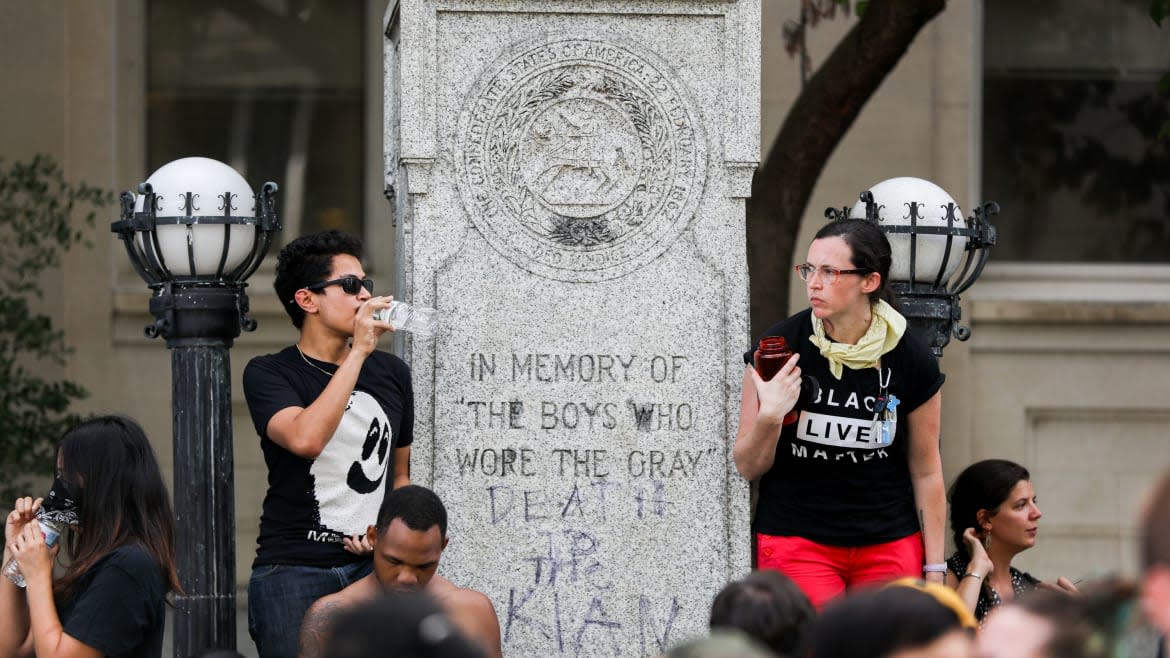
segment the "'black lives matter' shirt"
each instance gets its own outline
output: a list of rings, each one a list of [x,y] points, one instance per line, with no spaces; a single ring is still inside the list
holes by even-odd
[[[342,537],[365,533],[368,526],[373,524],[386,491],[392,486],[394,450],[412,444],[414,418],[413,395],[408,365],[395,355],[375,350],[366,360],[336,432],[316,460],[301,458],[273,442],[267,435],[267,424],[274,414],[288,407],[309,407],[324,390],[336,365],[301,356],[294,344],[278,353],[252,359],[244,370],[243,385],[252,420],[261,438],[261,447],[268,470],[268,489],[263,503],[255,567],[268,564],[289,564],[330,567],[365,559],[343,550]]]
[[[759,481],[759,502],[753,528],[758,533],[780,536],[798,536],[826,545],[863,546],[898,540],[919,531],[908,461],[909,426],[906,417],[940,390],[945,378],[929,349],[908,330],[896,347],[881,358],[881,375],[889,374],[888,392],[898,397],[897,424],[891,442],[883,445],[873,423],[873,404],[879,393],[879,371],[875,368],[856,370],[845,367],[840,381],[831,376],[828,361],[808,338],[813,334],[811,309],[806,309],[768,329],[762,336],[784,336],[792,350],[800,354],[801,375],[816,377],[821,389],[817,398],[799,407],[799,421],[782,427],[773,466]],[[754,351],[745,352],[745,363],[751,364]]]

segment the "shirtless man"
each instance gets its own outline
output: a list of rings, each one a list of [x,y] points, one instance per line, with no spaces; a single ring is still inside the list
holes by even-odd
[[[385,591],[402,590],[420,590],[429,594],[443,609],[460,632],[481,647],[487,656],[498,658],[502,655],[499,623],[492,603],[484,594],[470,589],[460,588],[436,573],[441,555],[448,542],[446,510],[435,493],[421,486],[408,485],[387,493],[378,514],[377,525],[368,527],[367,538],[373,549],[373,573],[334,594],[320,598],[306,612],[300,631],[299,658],[320,658],[336,615]]]

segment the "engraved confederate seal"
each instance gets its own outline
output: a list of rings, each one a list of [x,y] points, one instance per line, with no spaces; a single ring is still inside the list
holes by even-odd
[[[694,103],[685,95],[672,70],[631,46],[593,39],[565,39],[518,45],[490,66],[478,82],[460,116],[456,147],[456,162],[460,192],[474,224],[493,247],[518,266],[542,276],[564,281],[589,282],[615,278],[630,273],[662,254],[686,228],[701,195],[706,173],[705,141]]]

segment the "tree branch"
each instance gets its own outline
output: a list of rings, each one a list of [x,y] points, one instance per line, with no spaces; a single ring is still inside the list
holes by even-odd
[[[788,287],[795,239],[811,193],[829,157],[856,119],[864,105],[896,65],[922,28],[945,8],[946,0],[872,0],[855,26],[842,39],[796,99],[753,182],[752,196],[748,203],[748,244],[752,291],[751,313],[754,336],[787,313]]]

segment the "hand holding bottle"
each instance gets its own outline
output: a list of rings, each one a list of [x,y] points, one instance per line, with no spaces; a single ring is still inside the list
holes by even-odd
[[[12,557],[3,573],[19,587],[26,587],[28,577],[36,579],[42,577],[51,579],[52,575],[53,561],[59,549],[57,542],[59,536],[59,529],[47,524],[43,521],[39,523],[27,523],[11,544]]]
[[[771,379],[766,380],[753,367],[751,374],[759,403],[759,411],[762,416],[774,414],[786,424],[796,421],[796,415],[791,413],[800,398],[801,388],[801,372],[797,364],[800,355],[793,355]]]
[[[436,331],[438,323],[438,313],[436,309],[425,307],[414,307],[404,302],[398,301],[392,301],[388,307],[377,310],[373,314],[375,320],[387,322],[393,326],[395,330],[402,330],[411,332],[421,336],[430,336]]]
[[[16,499],[14,509],[6,516],[4,555],[5,564],[11,557],[11,547],[13,542],[27,524],[35,519],[36,513],[43,502],[42,498],[23,497]]]

